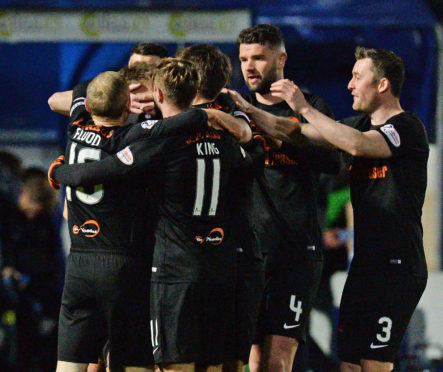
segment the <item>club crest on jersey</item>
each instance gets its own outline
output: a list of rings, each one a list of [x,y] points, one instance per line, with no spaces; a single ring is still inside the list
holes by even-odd
[[[129,147],[127,147],[117,153],[117,156],[122,163],[129,166],[133,164],[134,158],[132,152]]]
[[[142,128],[150,130],[159,120],[146,120],[141,123],[141,126]]]
[[[224,232],[222,228],[213,228],[215,229],[211,230],[207,237],[197,236],[195,236],[195,240],[199,243],[202,244],[206,242],[207,242],[213,245],[218,245],[222,243],[224,236]]]
[[[386,136],[389,140],[395,147],[399,147],[401,142],[399,134],[396,130],[392,124],[389,124],[382,126],[380,129]]]
[[[88,220],[80,226],[76,225],[72,226],[72,230],[75,235],[80,234],[78,233],[82,232],[86,238],[92,238],[98,235],[100,231],[100,227],[97,221],[93,220]]]

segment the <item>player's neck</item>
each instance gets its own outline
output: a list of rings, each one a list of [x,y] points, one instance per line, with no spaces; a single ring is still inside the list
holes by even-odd
[[[382,104],[375,110],[370,114],[371,120],[372,125],[380,125],[385,124],[387,120],[396,115],[400,114],[403,110],[398,99],[393,99]]]
[[[212,102],[212,100],[201,96],[197,95],[194,100],[192,104],[193,106],[207,103]]]
[[[93,121],[96,126],[105,127],[107,127],[124,126],[125,122],[124,119],[122,122],[122,117],[116,119],[112,119],[93,115],[92,116]]]
[[[162,114],[162,117],[165,118],[169,117],[174,116],[186,110],[187,108],[184,109],[174,105],[170,104],[164,104],[159,107]]]
[[[261,94],[256,92],[255,94],[257,101],[263,104],[267,105],[271,105],[279,103],[283,101],[283,99],[279,97],[276,97],[272,96],[270,92],[265,94]]]

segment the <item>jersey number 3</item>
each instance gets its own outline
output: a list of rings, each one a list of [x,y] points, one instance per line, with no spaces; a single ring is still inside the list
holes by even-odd
[[[69,164],[80,163],[84,163],[88,160],[96,161],[100,159],[100,150],[92,148],[81,148],[77,153],[76,149],[77,145],[76,143],[72,143],[70,149],[69,154]],[[83,187],[79,187],[75,189],[75,194],[78,199],[82,202],[89,205],[93,205],[99,203],[102,199],[104,195],[103,185],[94,185],[94,192],[89,194],[85,192]],[[66,194],[67,200],[72,201],[72,191],[71,187],[67,186],[66,189]]]

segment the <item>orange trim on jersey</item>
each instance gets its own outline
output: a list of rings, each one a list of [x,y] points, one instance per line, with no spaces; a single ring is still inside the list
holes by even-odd
[[[80,119],[80,120],[73,122],[73,125],[77,126],[84,130],[92,131],[100,133],[103,137],[108,138],[112,137],[113,133],[113,129],[112,129],[105,127],[98,126],[94,124],[88,124],[86,125],[82,124],[83,120],[84,119]]]

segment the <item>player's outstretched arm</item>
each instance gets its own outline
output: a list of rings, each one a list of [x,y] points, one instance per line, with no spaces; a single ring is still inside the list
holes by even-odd
[[[245,120],[234,117],[230,115],[219,110],[211,109],[202,109],[207,112],[208,117],[208,121],[210,125],[217,129],[222,129],[233,135],[240,143],[245,143],[251,140],[252,136],[252,132],[249,126]]]
[[[361,132],[355,129],[340,123],[328,117],[312,107],[306,101],[303,94],[297,86],[294,98],[294,110],[298,111],[320,134],[322,138],[334,146],[354,156],[382,158],[392,157],[392,153],[384,138],[378,131],[372,130],[365,132]],[[303,136],[307,134],[302,131]]]
[[[69,116],[72,100],[73,90],[68,90],[70,91],[55,92],[57,93],[52,94],[50,98],[48,100],[48,104],[51,110],[60,114],[67,116]]]
[[[154,166],[159,164],[161,158],[168,148],[168,140],[158,139],[147,139],[135,143],[125,148],[114,155],[101,160],[87,163],[51,166],[48,176],[57,182],[76,187],[93,185],[105,183],[112,183],[124,181],[130,184],[140,184],[140,176],[151,170]]]
[[[306,143],[306,138],[301,133],[302,125],[288,118],[280,117],[266,112],[254,106],[243,98],[238,92],[229,89],[228,93],[234,100],[238,108],[246,113],[254,122],[259,128],[272,137],[282,140],[286,142]]]

